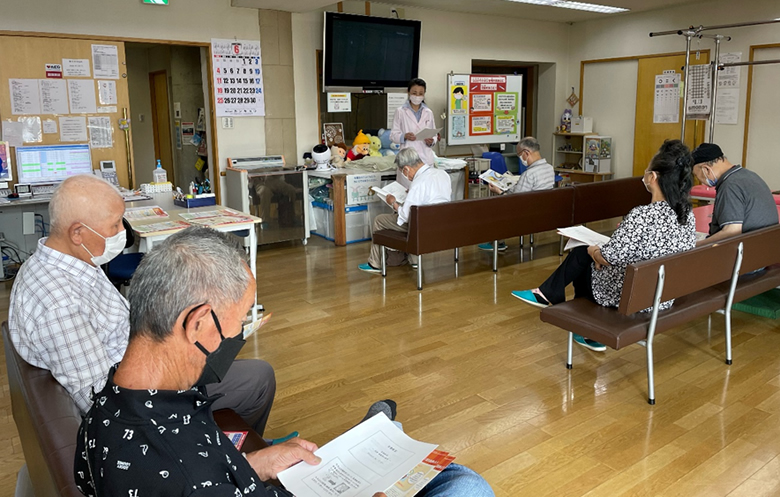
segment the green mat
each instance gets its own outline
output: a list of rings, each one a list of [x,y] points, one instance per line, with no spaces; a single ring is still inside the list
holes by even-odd
[[[764,293],[748,299],[732,306],[733,309],[772,319],[776,319],[780,318],[780,289],[776,288]]]

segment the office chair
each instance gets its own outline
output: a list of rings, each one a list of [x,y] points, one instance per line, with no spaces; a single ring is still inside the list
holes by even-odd
[[[142,253],[122,253],[112,260],[103,266],[104,271],[111,283],[120,291],[123,285],[128,285],[144,254]],[[126,233],[126,243],[125,248],[129,248],[135,244],[135,238],[133,230],[129,222],[123,218],[123,223]]]
[[[484,152],[481,157],[485,159],[490,159],[491,163],[490,169],[491,169],[497,173],[502,174],[507,173],[507,168],[504,156],[498,152]]]

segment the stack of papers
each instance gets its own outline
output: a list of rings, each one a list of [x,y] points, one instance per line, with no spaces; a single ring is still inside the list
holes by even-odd
[[[381,188],[373,186],[371,188],[383,201],[387,202],[387,196],[390,195],[394,196],[396,200],[401,205],[405,200],[407,196],[407,191],[399,182],[393,182]]]
[[[436,450],[436,446],[411,439],[389,420],[384,413],[380,413],[338,437],[315,452],[322,460],[317,466],[302,462],[278,474],[278,478],[286,488],[297,497],[365,497],[384,491],[388,497],[411,497],[418,493],[429,481],[453,461],[454,457],[445,452]]]
[[[160,206],[148,206],[144,207],[138,207],[126,209],[124,217],[129,220],[137,220],[153,218],[166,218],[169,216],[167,212],[163,210]]]
[[[602,246],[610,240],[608,236],[601,234],[581,225],[576,227],[562,228],[558,229],[558,234],[565,236],[570,238],[565,247],[564,250],[570,250],[573,248],[580,246],[588,246],[595,245]]]

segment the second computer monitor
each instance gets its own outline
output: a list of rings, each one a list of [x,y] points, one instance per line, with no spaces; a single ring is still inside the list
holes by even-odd
[[[25,184],[48,184],[61,182],[71,176],[82,174],[92,174],[92,165],[90,148],[88,144],[77,144],[73,145],[55,145],[16,147],[18,182]]]

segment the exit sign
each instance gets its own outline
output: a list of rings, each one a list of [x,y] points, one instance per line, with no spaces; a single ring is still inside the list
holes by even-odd
[[[168,5],[169,1],[170,0],[143,0],[143,3],[148,4],[167,5]]]

